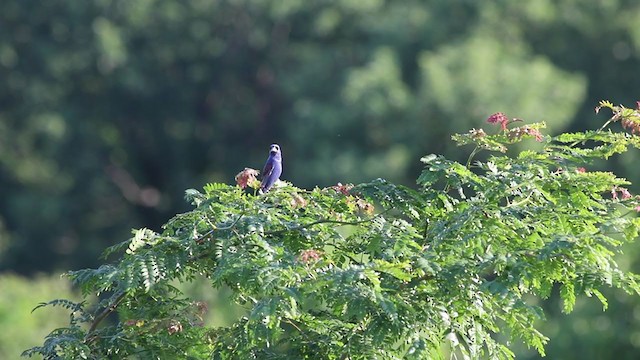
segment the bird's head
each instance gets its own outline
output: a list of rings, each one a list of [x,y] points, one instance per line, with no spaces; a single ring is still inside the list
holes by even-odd
[[[277,144],[271,144],[270,149],[270,154],[274,155],[279,154],[281,150],[280,151],[280,146]]]

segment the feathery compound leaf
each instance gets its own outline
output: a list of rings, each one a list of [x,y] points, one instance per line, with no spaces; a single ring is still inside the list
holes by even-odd
[[[145,228],[134,231],[134,237],[130,241],[127,252],[128,254],[132,254],[137,250],[149,244],[150,245],[154,243],[154,238],[156,234],[152,231]]]
[[[132,240],[128,239],[117,244],[109,247],[104,250],[101,256],[101,259],[106,260],[107,260],[109,256],[119,253],[126,250],[129,246],[131,241]]]
[[[574,287],[573,283],[566,283],[561,286],[560,291],[560,295],[563,302],[563,312],[568,313],[572,312],[575,304],[576,298]]]
[[[79,311],[83,311],[85,305],[84,301],[79,303],[64,299],[56,299],[45,303],[46,302],[39,303],[36,307],[32,309],[32,312],[40,308],[48,306],[61,307],[72,311],[73,312]]]

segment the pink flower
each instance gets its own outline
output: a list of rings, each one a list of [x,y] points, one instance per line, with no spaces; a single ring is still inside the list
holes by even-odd
[[[531,136],[534,136],[536,141],[541,142],[543,141],[543,136],[538,129],[531,128],[527,126],[525,126],[523,130],[524,130],[525,133]]]
[[[545,139],[542,134],[538,129],[527,126],[523,126],[521,127],[517,127],[507,130],[506,134],[510,139],[514,139],[519,141],[526,135],[534,137],[536,141],[541,142]]]
[[[640,206],[637,206],[633,209],[637,212],[640,212]]]
[[[330,187],[337,192],[341,193],[346,196],[350,195],[349,192],[353,187],[353,185],[352,184],[348,184],[344,185],[343,184],[339,182],[337,185]]]
[[[625,119],[621,121],[621,125],[626,129],[630,130],[632,134],[640,133],[640,123],[636,121],[629,119]]]
[[[239,173],[235,176],[235,178],[237,185],[244,189],[248,186],[251,186],[252,183],[256,183],[257,182],[257,178],[256,178],[259,173],[259,171],[254,169],[248,168],[244,168],[244,170]]]
[[[500,124],[502,130],[506,130],[506,128],[509,122],[509,120],[505,114],[501,112],[497,112],[497,113],[492,114],[487,120],[488,123],[493,124]]]
[[[621,187],[613,187],[611,191],[612,197],[614,200],[618,200],[619,196],[618,197],[618,192],[620,192],[620,196],[621,200],[627,200],[631,198],[632,198],[632,196],[628,189]]]
[[[583,167],[578,167],[577,169],[576,167],[576,172],[581,173],[586,173],[586,169]]]
[[[313,249],[308,249],[310,250],[305,250],[301,251],[299,256],[298,257],[299,262],[308,263],[312,261],[317,261],[319,260],[321,256],[321,252]]]

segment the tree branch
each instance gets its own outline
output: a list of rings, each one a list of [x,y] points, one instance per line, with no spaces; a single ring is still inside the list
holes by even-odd
[[[245,214],[246,212],[244,206],[242,212],[231,225],[227,226],[228,227],[218,228],[214,227],[214,228],[202,235],[195,240],[196,243],[201,244],[203,243],[205,238],[210,235],[214,232],[216,231],[220,231],[229,230],[233,228]]]
[[[95,338],[88,338],[95,330],[102,321],[111,313],[116,310],[117,307],[121,302],[124,298],[127,292],[122,291],[109,306],[106,307],[101,313],[96,316],[89,329],[86,336],[85,341],[91,341]]]
[[[298,225],[290,228],[282,229],[266,232],[263,234],[270,235],[279,234],[290,231],[295,231],[304,229],[309,228],[316,225],[328,223],[328,224],[349,225],[357,225],[365,223],[370,222],[379,217],[380,217],[391,210],[391,208],[385,210],[380,213],[366,219],[355,221],[344,221],[328,219],[321,219],[310,223]]]

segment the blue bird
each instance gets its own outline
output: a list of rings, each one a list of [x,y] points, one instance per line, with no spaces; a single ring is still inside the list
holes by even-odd
[[[272,144],[270,147],[270,151],[269,156],[265,164],[262,174],[263,177],[260,188],[261,192],[264,193],[268,192],[270,189],[279,178],[282,172],[282,157],[280,148],[278,144]]]

